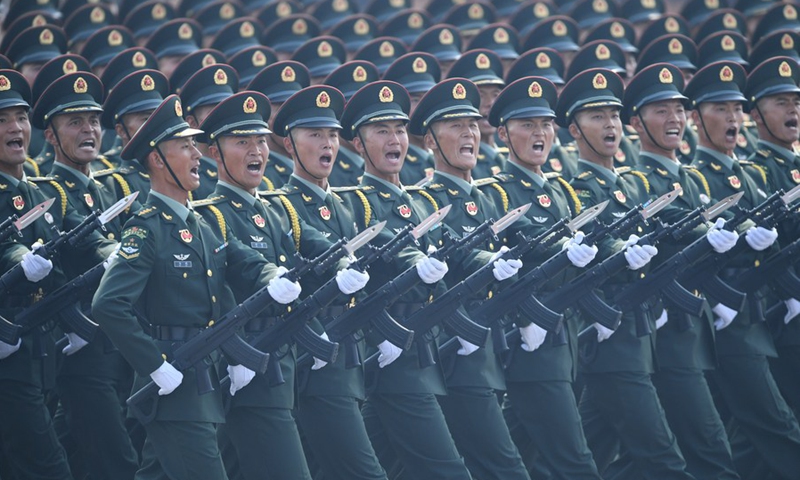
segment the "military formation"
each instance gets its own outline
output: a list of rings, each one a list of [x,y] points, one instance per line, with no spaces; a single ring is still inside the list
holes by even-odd
[[[0,5],[0,480],[584,480],[800,480],[800,262],[800,5],[784,0],[527,0],[317,0],[11,0]]]

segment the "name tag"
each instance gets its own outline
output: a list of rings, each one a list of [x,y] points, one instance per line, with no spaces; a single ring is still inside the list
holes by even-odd
[[[172,265],[176,268],[191,268],[192,266],[192,261],[174,261]]]
[[[256,249],[267,249],[268,247],[267,243],[265,242],[251,242],[251,248]]]

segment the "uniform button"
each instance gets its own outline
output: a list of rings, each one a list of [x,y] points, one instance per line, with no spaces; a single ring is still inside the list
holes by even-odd
[[[645,273],[640,273],[640,278],[645,278]]]
[[[45,241],[40,238],[36,240],[38,241],[37,242],[42,244],[46,243]]]
[[[292,307],[291,306],[287,306],[287,313],[290,313],[292,311]]]
[[[490,290],[487,295],[487,299],[491,299],[493,296],[493,292]]]
[[[489,248],[490,250],[494,250],[494,247],[493,243],[489,243]]]
[[[760,266],[760,262],[759,260],[755,260],[754,265],[755,267],[759,267]]]
[[[638,226],[637,229],[638,232],[641,233],[643,232],[643,230],[641,226]]]
[[[109,233],[107,238],[114,241],[115,237],[114,233]]]
[[[211,298],[212,302],[212,303],[216,303],[216,298],[213,294]]]
[[[184,280],[186,278],[188,278],[188,273],[184,272],[183,275]]]
[[[211,321],[210,319],[207,325],[209,327],[213,326],[215,322],[212,318]]]
[[[161,355],[163,359],[164,360],[166,361],[167,359],[167,355],[165,353],[161,353],[163,354]]]
[[[279,261],[282,262],[286,262],[286,256],[282,254],[279,257]]]
[[[207,269],[207,275],[208,277],[212,277],[213,276],[213,272],[209,269],[208,271]]]
[[[443,240],[439,240],[438,242],[440,246],[441,245],[443,244]]]

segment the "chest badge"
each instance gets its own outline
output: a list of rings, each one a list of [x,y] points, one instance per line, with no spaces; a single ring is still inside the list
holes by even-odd
[[[474,201],[470,201],[465,203],[466,212],[470,215],[474,216],[478,214],[478,207]]]
[[[796,183],[800,183],[800,171],[797,169],[795,169],[791,171],[791,175],[794,182]]]
[[[319,207],[319,212],[322,219],[326,221],[330,220],[331,216],[331,212],[327,206],[321,206],[323,207]]]
[[[552,158],[548,160],[550,166],[554,172],[560,172],[563,170],[563,166],[561,162],[558,158]]]
[[[94,204],[94,200],[89,192],[84,194],[84,199],[87,206],[91,208],[93,208]]]
[[[408,205],[404,204],[397,207],[399,213],[401,217],[406,218],[407,218],[411,217],[412,213],[411,209]]]
[[[617,190],[613,192],[615,199],[621,203],[625,203],[627,199],[626,200],[626,196],[621,190]]]
[[[544,195],[538,195],[537,198],[540,205],[545,208],[549,208],[551,205],[551,200],[547,194],[542,194]]]
[[[616,161],[620,163],[624,163],[626,160],[626,155],[624,151],[620,149],[618,149],[614,156]]]
[[[729,182],[732,187],[738,189],[741,187],[741,182],[737,175],[733,175],[728,177]]]
[[[22,210],[25,206],[25,202],[22,196],[18,195],[13,197],[13,205],[16,210]]]
[[[741,148],[745,148],[749,145],[747,139],[743,133],[739,133],[736,141],[737,145]]]
[[[255,214],[252,218],[254,222],[254,223],[257,227],[261,228],[265,227],[266,222],[264,218],[259,214]]]
[[[191,243],[193,236],[189,230],[187,229],[180,229],[179,232],[181,240],[185,242],[186,243]]]
[[[687,140],[682,140],[681,144],[679,148],[681,154],[686,155],[690,154],[691,152],[691,147]]]

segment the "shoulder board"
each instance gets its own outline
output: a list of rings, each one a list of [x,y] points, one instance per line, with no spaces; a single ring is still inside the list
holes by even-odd
[[[591,178],[594,174],[594,172],[592,171],[587,170],[579,174],[576,178],[579,179],[584,179]]]
[[[769,158],[770,154],[770,152],[766,150],[761,149],[756,151],[756,155],[763,158]]]
[[[285,195],[287,192],[281,189],[276,189],[278,190],[258,190],[257,193],[258,196],[276,196]]]
[[[110,175],[118,172],[118,169],[113,168],[109,168],[101,170],[97,171],[91,173],[93,178],[97,178]]]
[[[191,203],[192,207],[200,207],[204,206],[213,205],[220,203],[225,199],[225,195],[216,195],[218,196],[209,197],[204,199],[193,201]]]
[[[137,214],[138,217],[147,218],[152,216],[156,214],[158,210],[157,207],[153,206],[149,206],[149,207],[141,209]]]
[[[424,189],[427,190],[440,191],[446,188],[444,184],[438,183],[430,183],[423,186]]]
[[[627,173],[628,173],[631,171],[631,167],[627,166],[622,166],[624,167],[618,167],[615,169],[618,174]]]
[[[478,187],[481,187],[492,184],[497,182],[497,179],[492,177],[486,177],[488,178],[477,179],[479,180],[474,180],[474,184]]]
[[[55,177],[47,176],[43,176],[45,177],[27,177],[27,180],[31,182],[49,182],[55,180]]]
[[[561,177],[561,174],[557,172],[545,172],[544,175],[545,179],[549,180],[554,179]]]
[[[406,186],[404,184],[403,189],[407,192],[417,192],[423,189],[423,187],[421,186],[416,185]]]
[[[568,144],[563,146],[565,150],[572,152],[577,151],[577,146],[572,143]]]
[[[502,172],[494,175],[494,177],[498,182],[505,183],[512,181],[515,178],[513,174],[504,172]]]
[[[507,147],[497,147],[496,149],[497,153],[506,154],[510,153],[509,152],[509,148]]]
[[[744,160],[739,160],[739,164],[742,166],[749,166],[753,165],[753,163],[752,161]]]
[[[359,190],[362,188],[359,186],[341,186],[339,187],[331,187],[331,191],[335,193],[346,192],[357,190]]]

